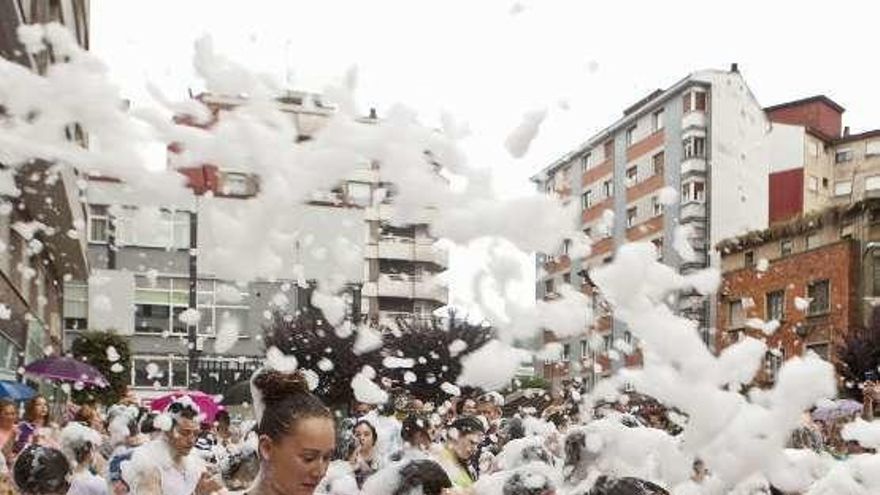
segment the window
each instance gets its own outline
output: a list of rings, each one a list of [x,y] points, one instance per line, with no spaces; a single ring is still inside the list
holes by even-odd
[[[694,93],[694,109],[698,111],[705,111],[707,104],[707,96],[705,92],[698,91]]]
[[[825,342],[821,343],[813,343],[805,345],[807,352],[811,351],[818,355],[821,358],[825,360],[829,360],[829,352],[830,348],[829,343]]]
[[[830,308],[830,286],[829,281],[826,279],[813,282],[808,285],[807,294],[808,298],[811,299],[808,311],[808,315],[817,315],[827,313]]]
[[[657,261],[662,260],[663,256],[663,238],[656,238],[651,241],[654,246],[655,247],[657,256],[656,257]]]
[[[750,268],[755,267],[755,259],[754,252],[752,251],[746,251],[744,254],[744,259],[745,267]]]
[[[591,154],[588,152],[583,155],[582,155],[580,159],[582,173],[590,169],[592,164],[591,163]]]
[[[664,172],[665,157],[665,153],[662,151],[653,156],[652,159],[653,174],[656,175],[662,176]]]
[[[571,283],[571,273],[569,272],[570,273],[565,273],[563,276],[563,283],[570,285]]]
[[[659,216],[663,214],[663,205],[657,196],[653,196],[651,199],[652,205],[652,213],[654,217]]]
[[[612,180],[607,180],[603,182],[603,188],[604,196],[607,198],[613,196],[613,184]]]
[[[784,290],[778,290],[766,294],[766,320],[775,320],[781,322],[784,318]]]
[[[880,140],[874,140],[866,142],[866,157],[870,157],[880,155]]]
[[[568,362],[570,361],[571,353],[570,344],[565,344],[563,345],[562,356],[562,361],[564,362]]]
[[[547,294],[551,294],[555,293],[554,285],[554,281],[553,279],[549,279],[544,282],[545,286],[545,293]]]
[[[705,111],[707,104],[707,97],[706,92],[698,91],[687,92],[683,97],[683,113],[687,113],[691,111]]]
[[[104,243],[108,242],[109,236],[109,222],[108,207],[105,205],[89,205],[88,225],[89,229],[89,242]]]
[[[222,177],[223,181],[221,192],[222,195],[231,196],[245,196],[253,193],[249,176],[242,173],[224,173]]]
[[[852,161],[853,157],[853,153],[851,149],[844,149],[838,150],[835,154],[835,163],[844,163]]]
[[[765,374],[769,380],[775,382],[778,377],[779,371],[784,361],[784,349],[782,348],[768,350],[765,356],[764,367]]]
[[[580,355],[581,359],[586,359],[589,355],[588,342],[585,338],[580,341]]]
[[[822,187],[827,190],[829,186],[829,182],[828,178],[823,177],[822,180]]]
[[[635,132],[637,128],[637,126],[633,125],[635,126],[632,126],[626,130],[626,144],[628,147],[633,145],[634,141]]]
[[[88,285],[71,283],[65,283],[63,287],[63,310],[62,308],[64,327],[65,330],[86,330],[88,325]]]
[[[592,228],[590,227],[583,229],[583,233],[589,238],[592,239]]]
[[[605,352],[606,352],[610,351],[613,347],[613,337],[611,334],[607,334],[603,336],[603,347]]]
[[[626,186],[629,187],[637,183],[638,177],[638,166],[632,166],[627,169],[625,173],[626,175]]]
[[[866,178],[865,186],[866,191],[871,191],[880,190],[880,175],[871,176]]]
[[[568,255],[570,250],[572,240],[568,239],[564,239],[562,245],[562,253],[560,254],[567,255]]]
[[[690,181],[682,184],[682,203],[691,202],[704,202],[705,198],[705,184],[701,181]]]
[[[586,210],[592,206],[592,191],[590,190],[586,190],[582,195],[582,209]]]
[[[605,142],[603,147],[604,155],[604,160],[609,160],[613,159],[614,143],[613,139],[609,139],[609,140]]]
[[[809,250],[810,249],[815,248],[819,246],[819,238],[818,233],[810,233],[805,236],[805,249]]]
[[[876,255],[872,257],[871,269],[872,273],[872,279],[873,283],[872,292],[873,297],[880,297],[880,256]]]
[[[184,388],[188,386],[188,362],[184,359],[158,358],[138,357],[132,360],[132,385],[136,387],[176,387]]]
[[[652,118],[652,130],[655,132],[662,130],[664,127],[663,116],[664,118],[664,111],[665,110],[661,109],[653,113]]]
[[[624,342],[627,344],[631,344],[632,342],[632,336],[631,332],[627,330],[627,331],[624,332]]]
[[[742,300],[736,300],[728,302],[728,324],[730,329],[737,329],[745,327],[745,312],[743,307]]]
[[[693,136],[683,140],[683,150],[685,159],[692,158],[698,158],[705,157],[705,137]]]
[[[813,192],[817,192],[819,188],[819,182],[817,177],[815,176],[810,175],[808,178],[808,190]]]
[[[791,256],[793,249],[793,241],[790,239],[785,239],[780,242],[780,254],[782,257]]]
[[[841,196],[850,195],[852,191],[852,181],[841,181],[839,182],[835,182],[834,187],[834,192],[835,196]]]
[[[626,214],[626,222],[628,228],[634,226],[636,222],[637,214],[637,208],[638,207],[634,206],[627,209]]]

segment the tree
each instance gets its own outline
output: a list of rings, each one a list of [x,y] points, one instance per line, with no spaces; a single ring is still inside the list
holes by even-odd
[[[856,327],[847,332],[841,342],[836,345],[836,353],[838,358],[837,367],[838,372],[845,382],[852,385],[843,388],[843,394],[850,398],[861,401],[862,395],[859,385],[866,381],[868,376],[874,376],[873,380],[877,381],[877,377],[880,373],[877,368],[880,363],[880,309],[874,308],[869,327]]]
[[[337,408],[346,408],[354,397],[350,384],[352,379],[365,366],[371,366],[376,372],[376,383],[391,381],[390,388],[404,388],[411,395],[421,399],[439,402],[449,397],[440,387],[445,381],[454,384],[461,371],[460,359],[483,345],[494,336],[491,328],[450,318],[448,324],[438,320],[413,322],[399,320],[395,326],[375,329],[381,334],[382,344],[380,348],[361,354],[354,353],[357,331],[343,332],[328,323],[319,309],[307,306],[293,315],[277,312],[273,316],[272,323],[264,328],[264,342],[267,349],[274,346],[285,354],[295,357],[300,367],[313,371],[320,377],[316,392],[327,404]],[[385,358],[413,359],[412,367],[403,368],[385,367]],[[332,364],[332,369],[325,369],[324,358]]]
[[[108,405],[116,404],[125,396],[130,380],[131,355],[127,340],[123,337],[115,333],[94,331],[80,334],[72,343],[71,350],[73,357],[89,364],[102,373],[109,383],[109,387],[103,388],[88,386],[82,390],[72,390],[72,399],[76,404],[99,402]],[[111,361],[107,350],[111,345],[115,350],[119,358]]]

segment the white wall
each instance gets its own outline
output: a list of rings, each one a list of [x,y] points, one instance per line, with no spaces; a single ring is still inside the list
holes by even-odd
[[[805,144],[806,135],[804,127],[777,123],[772,123],[771,131],[767,136],[765,148],[769,167],[769,172],[773,173],[798,168],[805,167]]]
[[[768,181],[770,157],[768,152],[770,123],[739,73],[714,72],[707,75],[712,84],[711,109],[711,147],[710,166],[711,180],[710,191],[711,205],[709,239],[712,247],[720,240],[741,234],[747,231],[766,228],[768,224]],[[712,263],[717,266],[717,259]]]
[[[89,279],[88,288],[88,299],[89,303],[88,316],[89,330],[105,331],[114,330],[120,334],[131,335],[134,331],[134,305],[135,281],[133,272],[116,270],[93,269]]]

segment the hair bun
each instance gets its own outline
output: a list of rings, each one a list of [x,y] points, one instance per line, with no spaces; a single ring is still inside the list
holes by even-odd
[[[275,370],[264,369],[257,374],[253,380],[253,384],[261,393],[265,402],[277,401],[282,399],[291,395],[309,393],[307,381],[301,372],[287,373]]]

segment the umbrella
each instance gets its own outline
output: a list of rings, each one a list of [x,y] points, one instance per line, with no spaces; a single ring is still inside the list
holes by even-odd
[[[0,399],[6,399],[16,401],[28,400],[36,395],[35,391],[26,385],[18,382],[2,380],[0,383]]]
[[[32,362],[24,367],[25,373],[32,376],[45,379],[63,381],[80,382],[84,384],[97,386],[102,388],[108,386],[108,382],[104,376],[96,369],[92,366],[76,359],[64,356],[52,356]]]
[[[253,403],[250,386],[250,381],[242,381],[231,386],[225,391],[221,404],[226,405],[239,405],[245,403]]]
[[[863,411],[863,405],[856,401],[849,399],[843,399],[835,401],[828,401],[817,406],[811,415],[816,420],[827,421],[859,414]]]
[[[214,396],[205,393],[200,391],[183,390],[181,391],[173,392],[153,399],[150,403],[151,410],[164,411],[173,400],[187,395],[199,408],[204,417],[204,422],[213,422],[214,417],[219,410],[224,409],[217,402]]]

